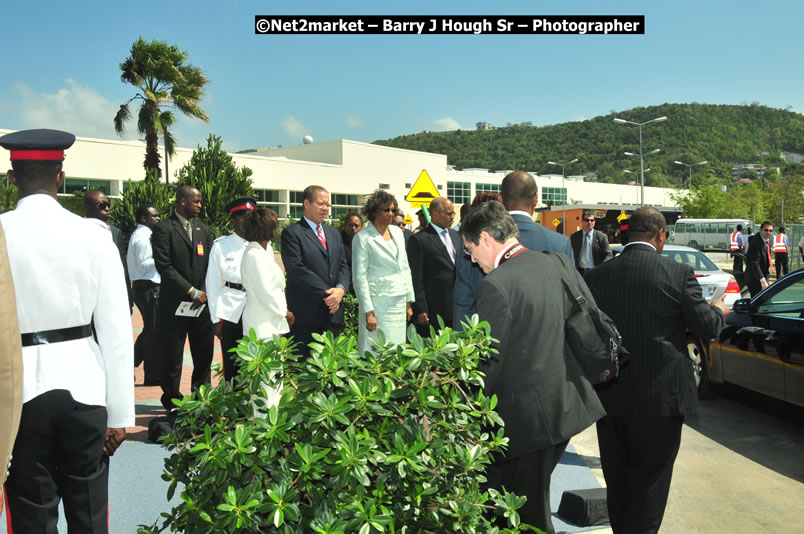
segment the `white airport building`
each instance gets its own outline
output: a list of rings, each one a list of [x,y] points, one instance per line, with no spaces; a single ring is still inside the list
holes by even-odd
[[[402,210],[409,214],[416,211],[405,198],[419,178],[429,177],[440,195],[449,197],[457,205],[469,202],[479,191],[497,191],[503,178],[509,171],[490,172],[485,169],[456,170],[447,164],[447,156],[340,139],[321,143],[307,143],[292,147],[256,149],[247,153],[231,153],[234,163],[251,169],[254,190],[261,204],[273,208],[282,218],[302,216],[302,190],[313,183],[330,190],[333,216],[359,210],[362,196],[382,187],[395,195]],[[69,194],[89,188],[101,189],[112,197],[120,196],[129,180],[138,181],[144,178],[143,163],[145,147],[143,142],[79,137],[73,147],[67,151],[64,167],[66,177],[61,194]],[[581,176],[541,175],[532,174],[536,180],[542,205],[583,204],[631,205],[639,203],[639,186],[584,182]],[[645,204],[661,207],[675,207],[669,188],[645,187]],[[178,148],[169,163],[171,180],[175,180],[175,172],[190,160],[193,148]],[[0,160],[9,157],[0,148]],[[0,129],[0,136],[14,131]]]

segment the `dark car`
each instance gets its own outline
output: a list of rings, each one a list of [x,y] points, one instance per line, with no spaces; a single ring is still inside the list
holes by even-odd
[[[702,360],[699,369],[701,386],[706,387],[708,381],[719,384],[726,383],[734,384],[795,405],[804,407],[804,267],[784,277],[751,299],[741,299],[736,302],[726,322],[726,326],[718,338],[711,341],[706,352],[701,351]]]

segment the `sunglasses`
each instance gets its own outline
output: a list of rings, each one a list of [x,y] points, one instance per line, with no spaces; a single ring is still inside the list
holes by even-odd
[[[103,210],[104,209],[109,209],[111,205],[110,202],[99,202],[94,204],[96,208]]]
[[[386,213],[390,213],[395,211],[395,209],[393,208],[381,208],[378,210]]]
[[[594,218],[590,218],[588,219],[584,219],[585,222],[594,222],[597,220]]]

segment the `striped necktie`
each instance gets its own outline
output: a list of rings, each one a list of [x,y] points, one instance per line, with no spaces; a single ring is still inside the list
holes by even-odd
[[[327,244],[325,238],[323,234],[322,226],[319,224],[317,227],[317,232],[318,238],[322,245],[326,252],[328,250],[327,248]]]

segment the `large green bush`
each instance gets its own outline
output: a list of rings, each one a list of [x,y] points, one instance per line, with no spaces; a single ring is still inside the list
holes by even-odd
[[[535,529],[520,524],[516,510],[526,499],[482,488],[491,453],[502,453],[506,446],[501,420],[494,410],[496,399],[483,396],[478,362],[491,353],[488,323],[479,323],[459,333],[447,329],[424,340],[410,328],[411,344],[376,344],[376,355],[359,356],[354,337],[317,336],[310,359],[300,360],[288,339],[260,340],[253,334],[241,341],[236,352],[242,366],[234,388],[224,382],[215,387],[204,387],[179,403],[174,431],[164,439],[171,456],[165,460],[164,480],[169,481],[168,499],[179,490],[183,503],[164,514],[162,524],[141,528],[140,532],[281,532],[285,533],[458,532],[477,533],[518,532]],[[263,386],[280,370],[283,393],[277,406],[266,407]],[[501,531],[490,523],[489,514],[494,511],[509,526]]]

